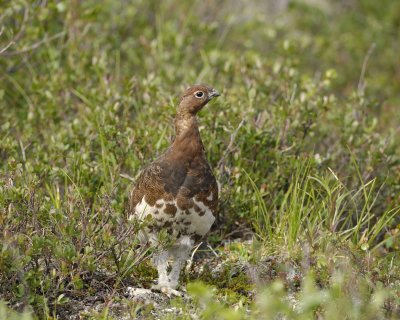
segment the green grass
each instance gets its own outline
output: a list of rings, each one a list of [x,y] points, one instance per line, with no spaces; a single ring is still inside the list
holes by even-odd
[[[257,199],[255,229],[263,242],[273,243],[272,239],[279,240],[276,244],[279,249],[282,245],[289,250],[295,248],[300,241],[305,241],[312,246],[316,245],[328,236],[337,237],[343,241],[351,241],[354,245],[358,245],[363,250],[379,250],[381,246],[385,244],[385,240],[377,241],[384,230],[399,214],[400,207],[388,208],[377,216],[374,206],[379,193],[375,185],[376,180],[374,179],[365,183],[361,180],[359,189],[349,191],[333,171],[328,168],[327,173],[321,177],[311,175],[309,162],[304,164],[300,163],[299,167],[295,173],[289,186],[282,199],[277,203],[272,203],[270,209],[268,209],[260,191],[254,181],[248,176]]]
[[[256,0],[242,6],[228,2],[176,1],[31,1],[17,0],[0,2],[0,255],[0,318],[21,319],[61,319],[75,306],[90,305],[85,318],[118,319],[112,303],[123,305],[127,313],[151,319],[157,311],[164,318],[240,319],[272,318],[305,319],[397,319],[400,312],[400,239],[400,151],[398,139],[400,74],[398,66],[400,9],[398,1],[355,0],[344,3],[327,0],[314,5],[309,1],[294,1],[277,13]],[[150,250],[138,247],[138,224],[127,220],[126,205],[130,187],[141,167],[165,150],[173,136],[172,121],[179,95],[187,85],[199,82],[209,83],[223,94],[200,113],[201,132],[210,162],[222,187],[219,218],[208,238],[213,251],[198,261],[182,276],[192,300],[173,299],[166,304],[181,311],[170,314],[125,298],[126,286],[150,286],[156,271],[149,265]],[[93,297],[99,298],[100,309],[94,309]]]

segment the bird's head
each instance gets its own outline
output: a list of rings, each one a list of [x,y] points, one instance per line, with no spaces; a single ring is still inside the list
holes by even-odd
[[[199,111],[211,100],[216,97],[220,96],[220,93],[213,88],[206,85],[201,84],[195,85],[188,87],[183,94],[180,99],[179,108],[179,112],[182,113],[194,115]]]

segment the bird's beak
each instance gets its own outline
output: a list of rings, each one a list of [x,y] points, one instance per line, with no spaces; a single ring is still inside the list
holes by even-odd
[[[209,92],[209,99],[213,99],[212,98],[220,96],[220,94],[217,90],[213,89]]]

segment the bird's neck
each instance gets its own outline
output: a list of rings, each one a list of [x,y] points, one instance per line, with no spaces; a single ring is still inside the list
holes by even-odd
[[[191,134],[199,133],[198,126],[197,118],[195,115],[187,113],[178,113],[175,119],[175,126],[176,138]]]
[[[175,139],[173,143],[173,148],[178,148],[186,151],[191,151],[196,152],[203,151],[203,146],[200,135],[198,125],[197,118],[195,115],[186,113],[178,113],[175,119],[175,129],[176,135]]]

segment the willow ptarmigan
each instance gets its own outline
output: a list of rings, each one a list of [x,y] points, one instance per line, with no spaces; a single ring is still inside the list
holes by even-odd
[[[158,236],[161,230],[167,232],[173,240],[173,245],[154,254],[152,261],[157,268],[158,274],[158,284],[153,288],[169,294],[177,294],[176,288],[178,284],[181,269],[188,258],[194,243],[208,232],[214,222],[218,204],[218,189],[216,180],[207,161],[203,144],[200,136],[196,114],[211,100],[220,95],[216,90],[206,85],[195,85],[188,88],[181,97],[175,120],[175,127],[176,135],[172,144],[159,158],[143,169],[136,182],[130,197],[130,214],[143,221],[148,215],[152,217],[142,232],[141,238],[154,244],[157,243]],[[168,274],[169,259],[173,260]]]

